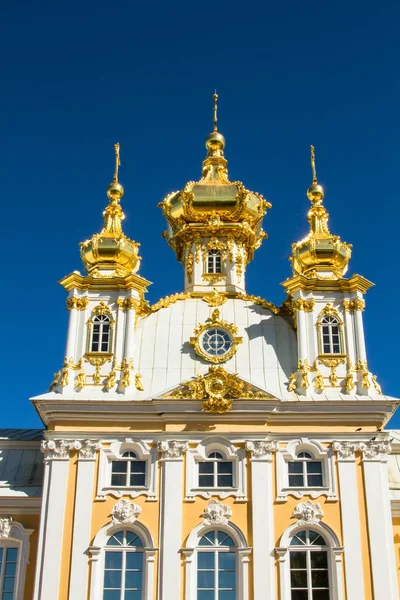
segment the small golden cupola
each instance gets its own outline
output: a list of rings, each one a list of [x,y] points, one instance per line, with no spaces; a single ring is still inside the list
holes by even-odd
[[[324,192],[323,188],[317,181],[314,146],[311,146],[311,163],[313,179],[312,184],[307,191],[307,195],[312,204],[308,214],[308,220],[310,224],[310,232],[305,238],[292,245],[292,255],[291,260],[294,275],[301,274],[308,278],[315,279],[341,279],[347,271],[349,261],[351,257],[351,251],[352,245],[341,241],[340,237],[331,234],[328,227],[328,219],[329,215],[323,205]]]
[[[124,194],[124,189],[118,180],[118,176],[120,164],[120,146],[118,142],[114,147],[115,153],[115,169],[113,181],[108,187],[107,192],[109,203],[103,213],[104,221],[104,226],[100,233],[94,235],[88,240],[81,243],[81,257],[88,275],[95,277],[122,277],[137,272],[140,264],[139,249],[140,244],[126,237],[122,230],[122,222],[125,217],[120,204],[120,200]]]
[[[205,142],[207,154],[203,164],[201,180],[188,182],[182,191],[170,193],[160,204],[168,223],[168,228],[164,235],[176,254],[177,259],[182,262],[185,268],[185,290],[192,292],[204,292],[215,287],[232,293],[244,291],[244,282],[245,268],[266,235],[262,228],[262,219],[271,205],[260,194],[250,191],[239,181],[231,182],[228,177],[227,161],[224,155],[225,138],[217,129],[217,105],[218,95],[214,93],[214,130],[207,137]]]

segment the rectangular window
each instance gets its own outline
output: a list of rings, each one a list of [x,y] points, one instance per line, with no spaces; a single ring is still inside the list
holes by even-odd
[[[214,487],[214,462],[200,462],[199,465],[199,487]]]
[[[304,487],[303,463],[299,461],[300,462],[288,462],[288,469],[289,487]]]
[[[18,548],[0,548],[0,594],[1,600],[15,600],[15,581],[17,566],[18,552]]]

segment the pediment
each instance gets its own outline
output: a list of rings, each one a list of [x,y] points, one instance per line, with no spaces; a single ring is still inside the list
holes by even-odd
[[[229,373],[221,366],[210,366],[207,373],[183,382],[176,387],[158,396],[158,399],[169,400],[193,400],[202,401],[202,410],[215,413],[223,413],[231,410],[234,400],[244,400],[248,399],[255,400],[265,400],[275,398],[271,394],[242,379],[236,374]]]

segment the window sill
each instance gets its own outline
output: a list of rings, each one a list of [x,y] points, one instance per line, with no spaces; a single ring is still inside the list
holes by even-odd
[[[100,501],[105,501],[107,498],[107,496],[112,496],[116,498],[120,498],[124,496],[130,496],[132,499],[142,495],[148,496],[147,497],[146,501],[158,501],[157,496],[153,493],[151,491],[149,487],[145,486],[126,487],[122,486],[105,486],[107,487],[102,487],[101,492],[97,494],[95,500]]]
[[[299,499],[305,496],[309,496],[314,499],[322,496],[326,496],[326,502],[334,502],[338,501],[337,495],[332,492],[331,488],[323,486],[324,487],[285,487],[280,490],[276,498],[276,502],[282,503],[288,501],[288,496],[292,496]]]

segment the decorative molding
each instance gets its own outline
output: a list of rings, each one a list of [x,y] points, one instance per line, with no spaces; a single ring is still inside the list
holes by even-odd
[[[292,303],[292,310],[295,311],[302,310],[305,312],[312,312],[314,308],[315,304],[315,300],[313,299],[304,299],[300,298],[298,299]]]
[[[120,499],[114,506],[111,512],[112,516],[112,521],[113,525],[126,524],[130,524],[134,523],[142,511],[141,507],[128,500]]]
[[[81,297],[73,296],[66,299],[66,306],[67,310],[70,310],[75,309],[79,311],[84,311],[87,307],[89,302],[89,298],[87,297]]]
[[[65,459],[69,458],[69,454],[71,447],[71,443],[64,440],[43,440],[41,444],[41,451],[43,452],[45,460],[56,459]]]
[[[96,458],[96,453],[100,446],[98,442],[91,440],[87,439],[77,443],[75,447],[79,450],[79,459],[88,459],[92,460]]]
[[[123,310],[127,311],[130,310],[135,310],[136,312],[140,312],[141,305],[140,301],[134,298],[130,297],[126,298],[118,298],[117,302],[117,306]]]
[[[205,522],[206,525],[227,525],[228,521],[232,515],[232,510],[229,506],[222,503],[218,500],[214,499],[208,503],[207,507],[201,516],[206,519]]]
[[[386,461],[388,455],[391,451],[391,444],[388,440],[382,441],[377,441],[371,440],[366,443],[360,443],[359,448],[363,454],[363,460],[379,460]]]
[[[207,302],[210,307],[217,307],[221,306],[226,303],[228,299],[225,295],[221,294],[214,288],[212,293],[207,295],[203,296],[202,300],[206,302]]]
[[[365,305],[365,301],[361,299],[357,298],[358,299],[351,300],[347,299],[343,300],[343,307],[346,312],[363,311],[364,311]]]
[[[10,537],[13,520],[11,516],[1,516],[0,519],[0,539],[6,539]]]
[[[344,460],[355,460],[355,452],[360,449],[358,444],[347,441],[340,442],[335,440],[332,445],[333,449],[338,453],[339,459]]]
[[[180,441],[167,440],[159,441],[157,446],[160,453],[162,453],[162,459],[178,459],[182,458],[184,453],[188,450],[188,442]]]
[[[297,518],[298,520],[297,525],[312,525],[318,524],[323,517],[324,513],[319,503],[314,503],[308,500],[304,502],[299,503],[295,508],[292,515],[292,518]]]
[[[250,451],[252,456],[252,460],[259,459],[271,459],[272,453],[277,451],[278,447],[278,443],[275,441],[246,441],[245,447],[247,451]]]
[[[216,307],[212,313],[210,318],[206,319],[205,323],[198,325],[194,330],[194,336],[190,338],[190,342],[194,347],[196,353],[208,362],[217,363],[225,362],[235,354],[239,344],[243,343],[243,338],[238,336],[237,337],[238,329],[234,324],[221,319],[220,316],[220,310]],[[206,331],[216,327],[220,327],[228,332],[232,342],[232,344],[229,350],[223,354],[214,356],[208,353],[203,349],[202,344],[203,335]]]

